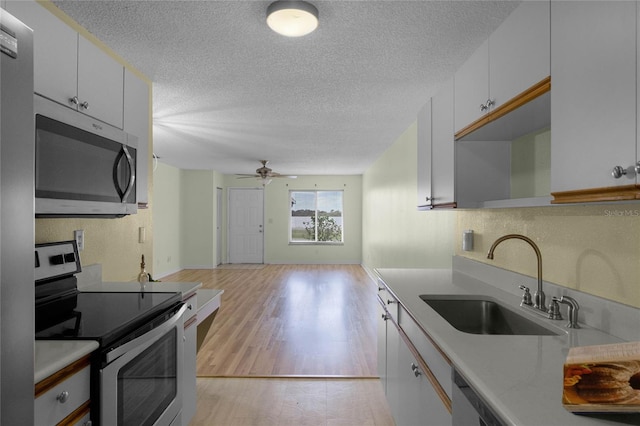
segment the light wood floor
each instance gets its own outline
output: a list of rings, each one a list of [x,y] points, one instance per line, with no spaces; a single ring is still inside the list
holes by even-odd
[[[376,350],[375,285],[360,266],[258,265],[225,265],[213,270],[186,270],[164,278],[163,281],[201,281],[204,287],[224,289],[221,308],[198,355],[198,390],[197,413],[189,426],[300,425],[378,425],[389,426],[394,425],[380,381],[376,377]]]
[[[291,379],[225,378],[198,378],[198,389],[197,412],[189,426],[261,426],[265,425],[362,426],[390,426],[394,425],[382,388],[381,382],[377,379],[309,379],[295,378]]]
[[[266,265],[254,266],[231,265],[211,270],[186,270],[164,278],[163,281],[199,281],[206,288],[224,289],[220,309],[198,354],[197,373],[199,377],[280,377],[287,376],[356,377],[377,377],[377,343],[375,285],[360,265]]]

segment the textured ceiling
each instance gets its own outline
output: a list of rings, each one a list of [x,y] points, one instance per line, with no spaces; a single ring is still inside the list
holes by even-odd
[[[54,3],[153,81],[154,152],[166,163],[184,169],[212,169],[224,173],[251,173],[260,165],[257,160],[268,159],[273,170],[285,174],[362,174],[415,119],[418,111],[442,81],[451,75],[517,5],[518,1],[312,1],[319,11],[320,26],[313,34],[299,38],[287,38],[270,31],[265,22],[265,12],[271,1],[193,1],[61,0]]]

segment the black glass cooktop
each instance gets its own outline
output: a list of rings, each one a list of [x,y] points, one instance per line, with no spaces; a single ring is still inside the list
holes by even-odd
[[[155,318],[171,310],[173,306],[181,303],[181,297],[179,293],[119,292],[79,292],[58,299],[36,305],[36,339],[45,340],[72,340],[76,339],[97,340],[102,347],[110,345],[115,341],[126,336]]]

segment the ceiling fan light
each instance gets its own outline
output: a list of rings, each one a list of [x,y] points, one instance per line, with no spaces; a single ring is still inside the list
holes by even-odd
[[[272,179],[267,177],[260,177],[256,179],[261,183],[263,187],[271,183]]]
[[[318,25],[318,11],[316,7],[309,3],[298,0],[279,0],[270,4],[267,10],[267,25],[274,31],[282,35],[290,37],[298,37],[306,35],[314,31]]]

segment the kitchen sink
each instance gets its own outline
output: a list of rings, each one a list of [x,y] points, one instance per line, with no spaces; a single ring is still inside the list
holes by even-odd
[[[437,295],[421,295],[420,298],[432,308],[443,318],[456,329],[465,333],[491,335],[557,335],[560,334],[544,327],[529,319],[491,298],[483,296]]]

